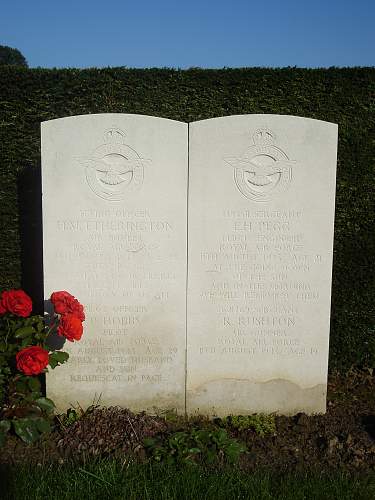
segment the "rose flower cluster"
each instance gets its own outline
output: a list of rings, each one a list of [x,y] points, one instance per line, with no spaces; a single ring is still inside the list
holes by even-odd
[[[55,312],[61,315],[60,319],[60,323],[58,327],[58,334],[65,337],[68,341],[80,340],[83,332],[83,327],[82,323],[85,319],[83,307],[75,297],[65,291],[53,292],[51,296],[51,301],[54,307]]]
[[[80,340],[83,332],[83,327],[82,323],[85,319],[83,307],[75,297],[65,291],[59,291],[52,294],[51,299],[55,313],[60,314],[57,330],[58,334],[65,337],[69,341],[75,341]],[[49,351],[38,345],[33,345],[22,348],[16,355],[16,365],[18,370],[29,376],[33,376],[42,373],[49,363]],[[22,290],[8,290],[2,292],[0,296],[0,317],[8,313],[23,318],[29,318],[33,307],[31,298]]]

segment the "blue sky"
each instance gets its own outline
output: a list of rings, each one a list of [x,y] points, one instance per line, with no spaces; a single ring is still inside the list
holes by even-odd
[[[23,53],[31,67],[101,67],[112,66],[143,67],[208,68],[264,66],[268,67],[284,67],[375,66],[375,0],[246,0],[183,0],[131,0],[75,0],[23,0],[9,0],[2,3],[0,17],[0,44],[17,48]]]

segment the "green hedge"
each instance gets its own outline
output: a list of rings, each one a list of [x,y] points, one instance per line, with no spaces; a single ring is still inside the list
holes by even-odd
[[[375,68],[283,69],[265,69],[261,68],[208,70],[194,69],[188,70],[152,69],[144,70],[120,68],[79,70],[74,69],[60,70],[31,69],[3,66],[0,70],[0,219],[1,234],[0,247],[0,287],[21,286],[27,266],[21,264],[27,257],[21,250],[20,207],[24,200],[35,196],[32,185],[20,187],[40,162],[40,121],[78,114],[116,112],[147,114],[184,121],[191,121],[233,114],[270,113],[297,115],[339,123],[339,145],[334,257],[330,369],[345,369],[353,365],[364,367],[375,366],[374,303],[374,253],[375,241],[373,193],[375,157]]]

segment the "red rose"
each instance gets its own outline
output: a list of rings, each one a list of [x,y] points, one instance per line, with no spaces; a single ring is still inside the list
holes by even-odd
[[[58,327],[58,334],[65,337],[72,342],[75,340],[80,340],[83,332],[83,328],[81,320],[73,314],[67,313],[69,314],[63,314],[60,319],[60,323]]]
[[[48,364],[49,360],[49,352],[39,346],[32,346],[23,349],[16,354],[17,368],[18,370],[23,372],[27,376],[37,375],[41,373]]]
[[[1,300],[1,304],[0,311],[4,310],[21,317],[28,317],[32,310],[32,302],[29,296],[22,290],[10,290],[2,292]]]
[[[8,311],[6,309],[2,304],[2,300],[0,295],[0,315],[4,314]]]
[[[58,291],[51,294],[51,301],[54,307],[56,313],[60,314],[64,314],[68,313],[74,315],[82,321],[86,320],[82,304],[73,296],[69,293],[65,291]]]

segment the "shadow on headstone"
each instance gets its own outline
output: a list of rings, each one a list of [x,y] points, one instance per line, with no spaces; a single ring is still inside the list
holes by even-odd
[[[47,344],[50,348],[54,350],[58,350],[62,349],[66,341],[65,337],[59,335],[56,328],[53,329],[49,336],[48,335]],[[46,323],[50,325],[52,324],[56,316],[54,314],[54,309],[51,300],[44,300],[44,307]]]
[[[43,241],[42,218],[42,197],[41,174],[41,166],[39,162],[37,165],[30,165],[26,167],[19,173],[17,181],[19,216],[19,226],[21,257],[21,288],[32,298],[33,304],[33,313],[44,316],[43,278]],[[45,375],[40,375],[40,379],[42,386],[42,391],[45,395]]]
[[[41,168],[40,163],[38,165],[25,167],[20,173],[17,180],[19,212],[19,224],[21,255],[21,283],[22,289],[33,299],[33,312],[39,314],[43,315],[44,310],[43,305],[43,239],[42,222],[42,198],[41,175]]]

